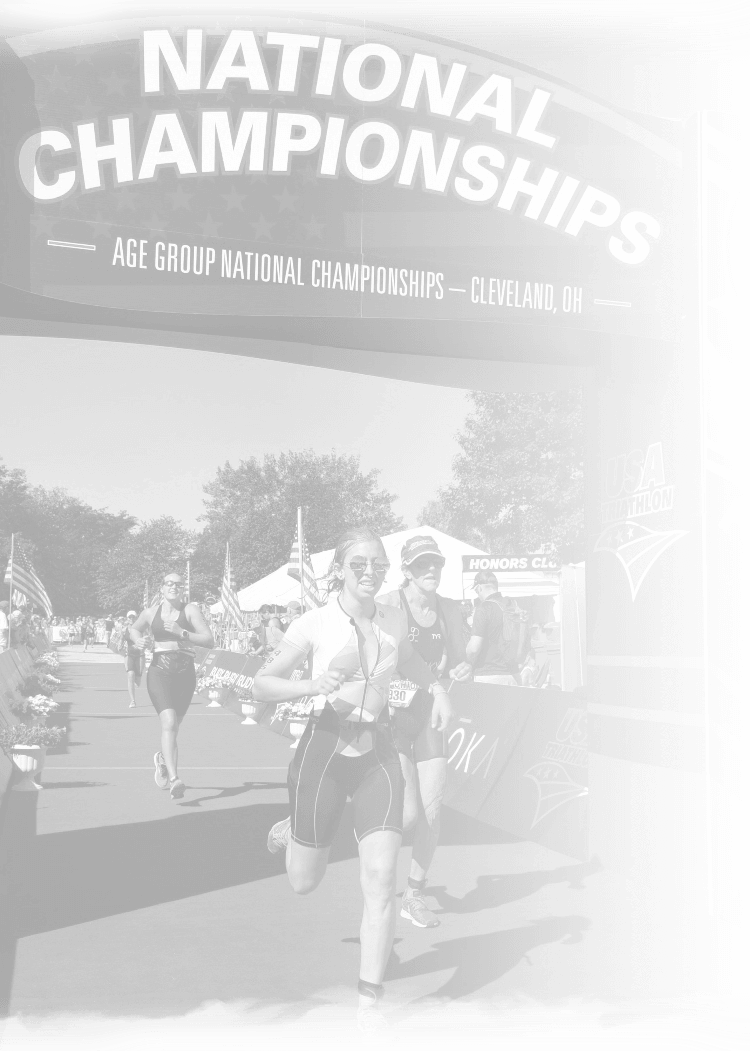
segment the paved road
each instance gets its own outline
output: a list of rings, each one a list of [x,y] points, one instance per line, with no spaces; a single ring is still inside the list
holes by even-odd
[[[152,757],[158,745],[158,723],[143,686],[137,709],[129,709],[123,666],[112,654],[63,650],[61,703],[68,734],[64,748],[47,756],[43,791],[36,795],[36,835],[15,868],[13,911],[17,945],[9,992],[11,1014],[97,1013],[106,1017],[155,1019],[185,1014],[211,1001],[299,1015],[333,1005],[350,1010],[356,978],[361,907],[354,837],[346,819],[335,842],[327,878],[312,897],[298,898],[289,890],[281,860],[266,853],[265,836],[270,825],[288,812],[284,778],[291,753],[287,741],[260,728],[243,726],[235,713],[195,700],[180,732],[181,773],[189,789],[179,802],[154,787]],[[445,1001],[477,1007],[524,996],[547,1001],[591,993],[592,962],[608,925],[590,922],[597,881],[590,868],[530,843],[520,842],[447,810],[442,839],[431,876],[431,893],[443,925],[422,931],[401,920],[387,984],[394,1025]],[[16,821],[27,820],[28,795],[12,799]],[[409,847],[403,846],[400,861],[400,888],[405,880]]]

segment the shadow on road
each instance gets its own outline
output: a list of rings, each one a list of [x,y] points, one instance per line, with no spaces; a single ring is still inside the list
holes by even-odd
[[[229,810],[184,814],[161,820],[62,832],[36,837],[28,846],[27,880],[14,888],[13,910],[16,937],[23,937],[274,876],[284,871],[283,856],[271,856],[265,848],[268,828],[289,810],[282,804],[258,804]]]
[[[461,899],[448,894],[444,886],[429,886],[429,893],[436,898],[441,907],[441,912],[460,914],[474,913],[499,906],[529,896],[545,886],[556,883],[568,882],[570,889],[583,890],[585,886],[583,880],[601,870],[601,864],[596,858],[591,861],[550,870],[540,870],[521,873],[489,874],[478,877],[475,887]]]
[[[422,998],[413,1003],[424,1003],[436,998],[457,999],[475,993],[511,970],[524,959],[531,965],[527,955],[533,949],[556,941],[568,945],[580,942],[590,923],[583,916],[541,918],[525,927],[470,936],[435,943],[430,950],[407,962],[401,963],[393,953],[386,974],[386,980],[396,980],[450,969],[454,972],[445,983],[428,997]]]

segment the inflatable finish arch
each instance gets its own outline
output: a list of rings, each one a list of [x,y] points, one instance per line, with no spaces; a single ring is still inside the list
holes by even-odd
[[[615,871],[640,872],[640,893],[687,927],[703,891],[681,883],[679,873],[706,865],[696,828],[705,806],[700,568],[702,561],[697,341],[694,335],[697,176],[689,128],[622,113],[539,71],[432,36],[332,21],[270,16],[183,18],[154,15],[11,36],[3,46],[4,125],[2,283],[3,332],[192,347],[483,390],[585,388],[587,409],[587,690],[590,760],[590,850]],[[664,955],[641,917],[649,952],[633,970],[634,985],[659,989]]]

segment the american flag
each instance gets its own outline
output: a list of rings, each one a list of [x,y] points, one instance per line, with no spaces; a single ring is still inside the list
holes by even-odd
[[[17,542],[6,568],[4,582],[9,585],[12,581],[15,596],[16,591],[25,597],[31,604],[42,608],[49,619],[53,613],[51,602],[43,585],[36,574],[30,561],[19,548]]]
[[[319,593],[316,580],[303,530],[301,509],[298,509],[298,522],[287,568],[288,575],[301,582],[305,609],[322,606],[324,602]]]
[[[233,588],[232,583],[230,560],[229,542],[227,544],[224,574],[221,586],[220,599],[224,609],[225,619],[232,619],[239,629],[244,629],[244,622],[237,595]]]

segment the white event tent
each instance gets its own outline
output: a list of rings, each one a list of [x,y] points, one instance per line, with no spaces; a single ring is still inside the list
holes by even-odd
[[[400,555],[402,546],[408,538],[417,535],[431,535],[447,560],[441,579],[440,593],[448,598],[462,599],[462,555],[483,555],[487,552],[458,540],[430,526],[419,526],[389,535],[382,538],[391,568],[380,591],[385,593],[399,587],[403,579],[400,569]],[[242,611],[257,611],[261,605],[269,604],[285,605],[295,599],[300,600],[300,586],[287,572],[287,564],[279,568],[253,584],[237,592]],[[333,555],[333,549],[311,554],[312,565],[321,593],[325,594],[326,578]],[[214,612],[221,612],[221,602],[211,607]]]

